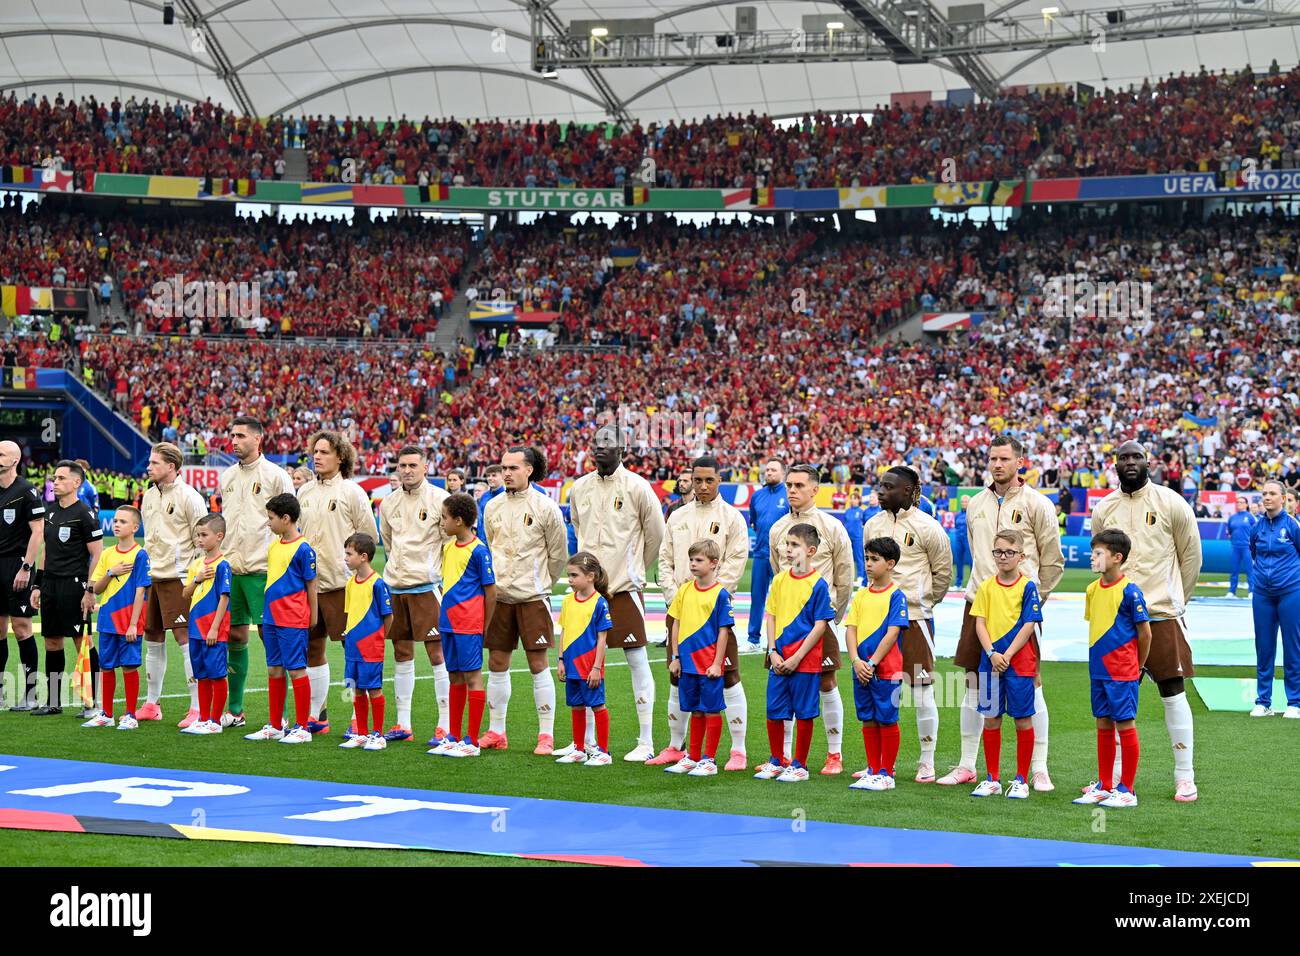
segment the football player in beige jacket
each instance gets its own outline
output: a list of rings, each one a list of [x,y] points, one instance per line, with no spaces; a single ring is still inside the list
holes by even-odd
[[[655,685],[647,655],[644,591],[648,566],[657,558],[665,529],[658,498],[647,480],[623,467],[624,442],[615,426],[605,426],[597,431],[591,451],[596,470],[577,478],[569,493],[570,520],[576,533],[578,550],[594,554],[608,576],[609,610],[612,626],[607,638],[609,652],[622,648],[630,670],[635,708],[639,724],[637,747],[623,757],[625,761],[642,763],[655,756],[652,731]],[[595,743],[595,718],[587,722],[588,743]]]
[[[1121,486],[1094,506],[1091,528],[1093,534],[1112,528],[1125,532],[1132,542],[1132,552],[1124,564],[1125,574],[1142,590],[1151,619],[1151,645],[1145,669],[1158,687],[1173,751],[1176,802],[1194,802],[1197,798],[1193,764],[1193,716],[1185,690],[1184,679],[1195,676],[1192,655],[1183,620],[1187,602],[1194,593],[1202,564],[1202,546],[1194,512],[1182,495],[1170,488],[1149,481],[1147,449],[1136,441],[1125,441],[1116,451],[1116,468]]]
[[[893,581],[907,597],[909,626],[899,639],[905,679],[912,687],[920,749],[916,783],[935,782],[934,762],[939,722],[939,714],[934,692],[934,606],[942,600],[952,582],[953,564],[949,539],[939,522],[919,509],[920,479],[914,469],[896,465],[881,477],[878,495],[881,511],[868,520],[863,531],[864,543],[881,536],[891,538],[899,545],[900,557],[893,570]]]
[[[314,734],[330,732],[325,708],[330,684],[330,668],[326,654],[327,640],[342,641],[346,625],[345,588],[351,573],[344,561],[344,541],[354,533],[377,534],[368,494],[352,478],[356,463],[356,453],[348,439],[337,432],[321,431],[312,436],[308,446],[313,458],[314,477],[297,492],[301,509],[300,530],[317,555],[318,623],[309,633],[307,670],[311,691],[308,731]]]

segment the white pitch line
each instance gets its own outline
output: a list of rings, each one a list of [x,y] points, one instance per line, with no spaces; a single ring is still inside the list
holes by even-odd
[[[185,699],[190,697],[189,693],[162,694],[159,699]],[[268,692],[268,688],[245,688],[245,694],[256,694]],[[619,661],[607,662],[606,667],[627,666],[627,661]],[[518,669],[512,669],[506,672],[511,674],[520,673],[531,673],[527,667]],[[433,679],[433,674],[415,676],[415,680]],[[663,663],[667,658],[650,658],[649,663]],[[342,687],[346,686],[344,682],[331,682],[330,687]],[[393,683],[393,678],[389,677],[384,680],[385,685]],[[115,700],[119,699],[115,694]]]

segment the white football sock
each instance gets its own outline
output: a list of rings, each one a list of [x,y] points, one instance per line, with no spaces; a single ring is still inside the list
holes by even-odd
[[[820,696],[824,726],[828,748],[828,754],[840,754],[841,748],[843,721],[843,700],[837,688],[830,691],[823,691]]]
[[[1174,781],[1194,781],[1193,758],[1193,716],[1185,691],[1174,696],[1161,698],[1165,711],[1165,720],[1174,753]]]
[[[667,709],[667,717],[670,734],[669,748],[679,751],[683,749],[686,730],[686,725],[679,708],[679,687],[675,686],[670,686]]]
[[[738,683],[733,686],[724,688],[724,696],[726,720],[731,740],[731,750],[743,755],[747,753],[746,746],[747,722],[747,701],[742,683]]]
[[[584,745],[588,748],[594,747],[598,745],[595,723],[594,711],[589,707],[585,708],[586,714],[585,736]]]
[[[936,748],[939,717],[933,685],[919,685],[914,688],[914,701],[916,712],[916,719],[919,742],[919,764],[933,767]]]
[[[1042,686],[1035,686],[1035,712],[1032,718],[1032,726],[1035,733],[1030,766],[1031,773],[1047,772],[1047,765],[1049,734],[1049,716]]]
[[[309,713],[310,719],[318,720],[322,709],[325,705],[328,697],[330,678],[330,665],[326,664],[317,666],[310,666],[306,668],[310,686],[310,696]]]
[[[1111,784],[1113,790],[1118,787],[1122,778],[1122,747],[1118,727],[1115,730],[1115,754]]]
[[[549,735],[553,736],[554,728],[556,697],[556,690],[551,671],[548,667],[541,672],[532,674],[533,694],[538,717],[539,734]]]
[[[639,724],[638,745],[647,747],[653,750],[653,708],[655,700],[655,684],[645,647],[627,649],[625,653],[631,675],[635,706]]]
[[[794,720],[786,720],[784,723],[784,751],[782,755],[785,760],[791,760],[793,755],[793,743],[795,723]]]
[[[983,721],[976,709],[978,702],[978,690],[968,686],[959,710],[961,741],[961,754],[959,766],[970,771],[975,772],[983,726]]]
[[[411,721],[412,701],[415,682],[415,665],[414,660],[396,662],[394,672],[394,693],[396,704],[396,721],[397,725],[408,729],[412,727]]]
[[[146,698],[147,702],[157,704],[160,698],[167,666],[167,651],[165,642],[145,642],[145,653],[147,691]]]
[[[179,647],[183,663],[188,688],[190,695],[190,711],[198,711],[198,684],[194,677],[190,656],[189,641],[185,640],[180,643]]]
[[[450,706],[449,702],[450,686],[450,678],[445,662],[433,665],[435,695],[437,708],[437,720],[436,727],[446,728],[448,724]],[[414,670],[412,669],[412,681],[414,681]],[[402,726],[410,727],[409,723]]]
[[[489,730],[499,735],[505,735],[507,710],[512,688],[510,676],[508,672],[499,673],[490,671],[488,675],[487,690],[487,702],[489,710]]]

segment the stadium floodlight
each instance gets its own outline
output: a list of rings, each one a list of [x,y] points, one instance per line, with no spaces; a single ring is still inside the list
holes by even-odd
[[[843,30],[846,27],[842,21],[833,21],[826,24],[827,31]]]
[[[608,36],[608,29],[604,27],[595,27],[591,29],[591,36],[595,38],[603,38]]]
[[[546,80],[554,80],[558,79],[558,72],[554,70],[548,70],[541,74],[542,78]]]

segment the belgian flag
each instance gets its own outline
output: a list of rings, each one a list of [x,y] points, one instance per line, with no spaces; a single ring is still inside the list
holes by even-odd
[[[755,207],[760,208],[770,208],[774,206],[774,189],[769,188],[752,188],[750,196],[750,204]]]
[[[426,186],[419,186],[419,201],[422,203],[445,201],[449,199],[449,187],[444,184],[433,184]]]
[[[30,183],[36,181],[31,167],[23,166],[5,166],[0,168],[0,181],[6,184],[17,184]]]
[[[629,183],[624,186],[623,194],[624,198],[624,206],[631,207],[645,205],[649,200],[650,191],[648,187],[640,186],[635,186]]]

